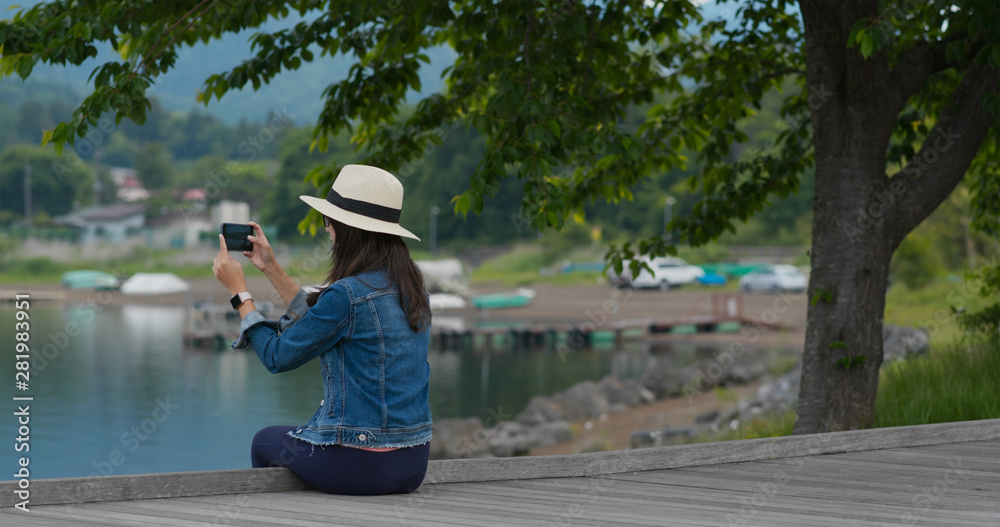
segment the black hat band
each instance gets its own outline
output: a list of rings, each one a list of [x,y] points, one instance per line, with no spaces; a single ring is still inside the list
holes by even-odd
[[[343,197],[331,187],[326,199],[328,202],[344,210],[374,219],[387,222],[398,224],[401,212],[402,210],[383,206],[363,201]]]

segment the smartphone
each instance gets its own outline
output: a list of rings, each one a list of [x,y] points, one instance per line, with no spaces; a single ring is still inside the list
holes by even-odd
[[[254,228],[247,224],[222,223],[221,228],[221,233],[225,240],[226,246],[228,251],[252,251],[254,245],[248,239],[248,235],[254,235]]]

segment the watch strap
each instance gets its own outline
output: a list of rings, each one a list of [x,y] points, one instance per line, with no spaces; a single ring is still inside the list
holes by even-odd
[[[248,300],[252,300],[252,295],[248,292],[241,292],[232,296],[230,300],[233,309],[238,309],[242,304]]]

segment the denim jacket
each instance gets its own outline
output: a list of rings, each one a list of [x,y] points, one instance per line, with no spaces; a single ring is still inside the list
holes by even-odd
[[[432,424],[429,406],[429,365],[427,361],[430,327],[414,333],[400,307],[398,289],[388,287],[385,271],[377,271],[339,280],[324,290],[314,306],[309,308],[306,303],[306,291],[301,289],[290,303],[288,312],[276,321],[267,321],[259,311],[250,312],[241,322],[241,333],[232,348],[244,348],[249,342],[266,368],[273,373],[295,369],[316,357],[320,357],[324,396],[316,413],[308,423],[289,432],[291,436],[316,445],[336,444],[366,447],[403,447],[424,444],[432,439]]]

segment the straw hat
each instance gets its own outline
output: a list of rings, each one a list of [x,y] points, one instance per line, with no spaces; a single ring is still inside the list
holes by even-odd
[[[322,214],[347,225],[367,231],[392,234],[419,240],[417,236],[399,225],[399,221],[404,191],[401,183],[390,173],[377,167],[362,165],[346,165],[341,170],[325,199],[309,196],[300,196],[300,199]]]

